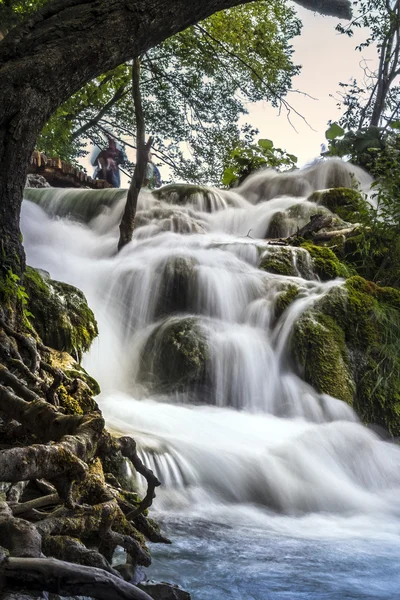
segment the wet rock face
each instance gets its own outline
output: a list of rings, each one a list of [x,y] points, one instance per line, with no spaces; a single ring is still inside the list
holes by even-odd
[[[197,262],[194,258],[185,256],[171,256],[160,268],[161,286],[157,296],[159,296],[154,316],[159,317],[179,312],[186,312],[190,309],[191,299],[191,290],[194,288],[196,276],[195,270]]]
[[[140,583],[138,587],[144,591],[154,599],[152,600],[191,600],[191,597],[189,593],[184,591],[177,586],[169,584],[162,582],[158,583],[156,582]]]
[[[25,187],[28,188],[35,188],[39,189],[44,188],[48,188],[52,187],[50,185],[43,176],[36,174],[28,174]]]
[[[27,267],[23,282],[29,297],[28,302],[28,310],[32,314],[31,323],[46,345],[56,350],[67,352],[80,362],[83,353],[89,349],[93,340],[98,334],[97,324],[93,313],[89,307],[83,293],[78,289],[68,284],[49,279],[35,269]]]

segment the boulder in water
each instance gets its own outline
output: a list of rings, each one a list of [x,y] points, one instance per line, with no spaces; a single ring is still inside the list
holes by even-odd
[[[67,352],[80,362],[83,353],[89,349],[94,339],[98,334],[97,324],[93,313],[89,307],[83,293],[78,289],[68,284],[45,278],[35,269],[31,267],[27,267],[23,282],[29,297],[28,302],[28,309],[32,316],[31,323],[46,345],[56,350]]]
[[[145,345],[142,357],[141,379],[152,386],[158,392],[171,392],[186,391],[204,382],[208,357],[208,347],[205,335],[200,327],[197,319],[193,317],[173,317],[166,320],[153,331]]]

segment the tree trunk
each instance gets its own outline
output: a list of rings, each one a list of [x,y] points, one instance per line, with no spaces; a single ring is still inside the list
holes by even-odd
[[[158,43],[219,10],[245,3],[250,0],[118,0],[54,0],[38,11],[8,34],[0,43],[0,267],[4,270],[10,268],[17,274],[24,272],[25,260],[19,226],[20,211],[24,184],[29,162],[37,137],[51,114],[74,93],[90,80],[132,58],[139,56]],[[298,0],[302,6],[342,17],[350,16],[350,3],[346,0]]]
[[[145,122],[143,110],[140,86],[140,62],[137,57],[133,62],[132,71],[132,93],[135,109],[136,131],[136,163],[131,183],[128,191],[126,204],[120,227],[120,236],[118,246],[118,252],[131,241],[134,229],[138,198],[144,181],[146,168],[152,143],[151,137],[146,145],[145,140]]]

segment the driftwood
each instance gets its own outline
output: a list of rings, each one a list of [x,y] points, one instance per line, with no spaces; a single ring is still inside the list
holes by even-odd
[[[343,229],[321,232],[321,229],[324,229],[328,227],[332,224],[333,217],[330,215],[318,214],[312,216],[307,224],[301,228],[294,234],[286,238],[268,239],[267,242],[270,245],[277,245],[286,246],[291,245],[299,238],[308,239],[317,242],[329,241],[338,236],[351,237],[360,226],[359,223]]]

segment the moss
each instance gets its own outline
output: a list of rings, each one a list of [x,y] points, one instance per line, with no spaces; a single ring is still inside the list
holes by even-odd
[[[279,319],[283,313],[297,297],[299,293],[299,288],[295,285],[290,285],[278,295],[275,304],[275,318]]]
[[[358,276],[348,278],[344,285],[331,290],[314,306],[314,313],[318,320],[322,317],[331,319],[343,332],[353,376],[356,386],[354,397],[354,406],[364,423],[373,423],[383,426],[394,435],[400,435],[399,409],[400,405],[400,291],[390,288],[382,288]],[[317,343],[314,339],[313,344]]]
[[[144,349],[142,360],[141,378],[149,383],[159,391],[179,391],[200,383],[204,381],[206,365],[208,357],[208,347],[204,334],[198,324],[197,319],[192,317],[180,318],[176,317],[169,319],[158,327],[150,337]]]
[[[315,273],[322,281],[326,281],[340,277],[346,278],[349,277],[351,273],[348,267],[340,261],[333,251],[329,248],[315,245],[310,242],[302,242],[301,247],[307,250],[311,256]]]
[[[28,266],[24,278],[24,284],[29,295],[28,308],[32,316],[31,323],[45,344],[55,349],[68,352],[80,361],[83,353],[89,349],[93,340],[98,334],[96,321],[83,293],[76,288],[68,284],[47,279],[38,271]]]
[[[296,322],[292,339],[292,346],[297,364],[304,379],[318,391],[338,398],[352,404],[355,390],[355,386],[350,369],[348,352],[345,343],[344,331],[339,327],[331,317],[321,314],[306,313]]]
[[[57,393],[61,407],[64,408],[66,414],[71,414],[82,415],[84,412],[79,403],[77,399],[69,395],[65,387],[62,385],[58,387]]]
[[[78,379],[82,380],[89,388],[94,396],[100,394],[100,387],[97,381],[87,373],[85,369],[75,361],[71,355],[67,353],[50,349],[51,350],[50,361],[51,365],[62,370],[70,380]]]
[[[349,188],[341,187],[315,192],[307,199],[327,208],[345,221],[352,223],[359,222],[361,213],[365,211],[365,201],[361,194],[357,191]]]

